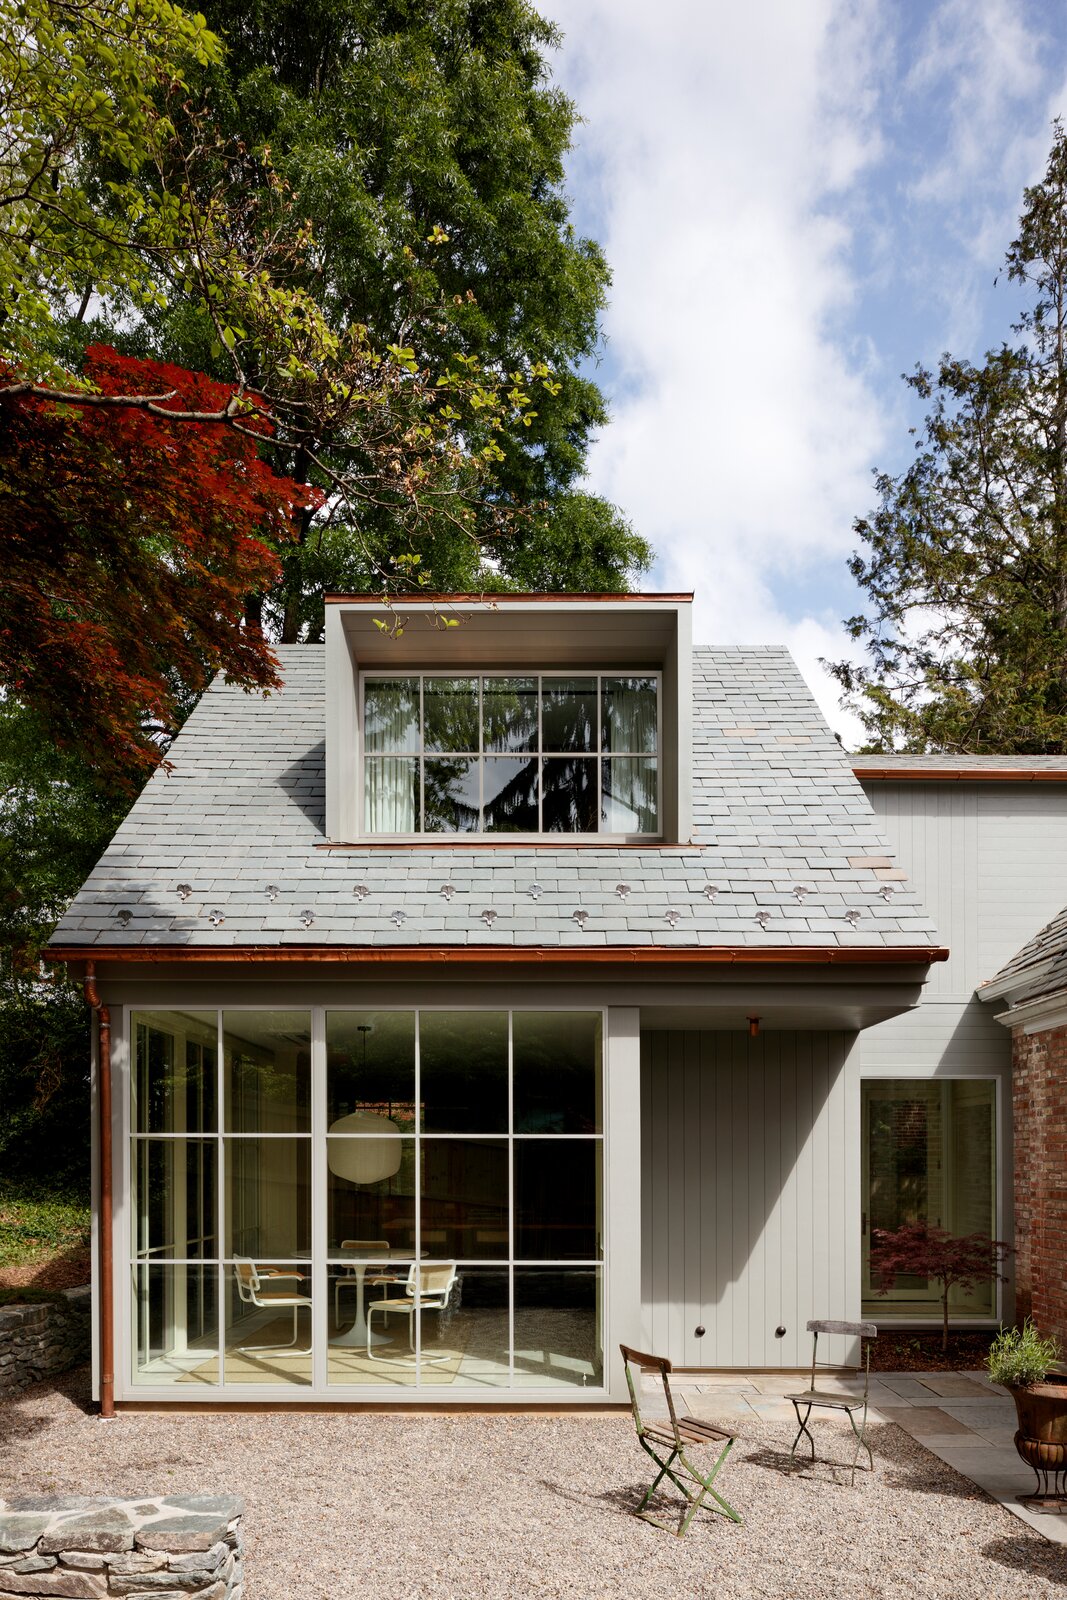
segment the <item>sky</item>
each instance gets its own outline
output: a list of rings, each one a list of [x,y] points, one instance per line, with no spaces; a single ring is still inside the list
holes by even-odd
[[[900,376],[948,351],[975,360],[1007,338],[1021,305],[1018,288],[997,275],[1018,219],[1023,188],[1043,175],[1055,115],[1067,113],[1067,0],[748,0],[543,0],[539,7],[564,33],[553,73],[582,115],[566,174],[575,227],[601,243],[614,275],[596,376],[613,415],[591,452],[586,487],[617,504],[657,551],[645,588],[695,590],[694,632],[697,643],[789,645],[835,730],[854,748],[862,736],[818,661],[856,653],[841,620],[862,609],[863,597],[847,571],[854,519],[874,509],[873,469],[898,472],[908,463],[923,410]]]

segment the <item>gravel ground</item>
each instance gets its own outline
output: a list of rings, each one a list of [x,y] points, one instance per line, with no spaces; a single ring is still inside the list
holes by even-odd
[[[872,1430],[877,1470],[849,1487],[847,1474],[822,1464],[791,1476],[783,1468],[791,1431],[785,1423],[748,1422],[718,1483],[747,1521],[742,1528],[700,1511],[683,1541],[629,1516],[651,1476],[628,1418],[326,1415],[134,1415],[106,1424],[85,1413],[85,1372],[57,1387],[39,1386],[5,1407],[0,1417],[0,1491],[7,1495],[53,1491],[122,1494],[236,1490],[247,1499],[248,1600],[523,1600],[527,1597],[642,1597],[729,1600],[842,1600],[916,1596],[949,1600],[1065,1598],[1067,1551],[1046,1542],[891,1425]],[[819,1435],[822,1450],[848,1447],[831,1423]]]

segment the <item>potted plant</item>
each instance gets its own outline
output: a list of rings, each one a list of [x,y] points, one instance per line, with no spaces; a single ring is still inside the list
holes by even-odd
[[[988,1358],[988,1372],[992,1381],[1008,1389],[1015,1403],[1018,1422],[1015,1444],[1020,1457],[1034,1469],[1038,1484],[1037,1494],[1019,1497],[1036,1508],[1062,1509],[1067,1502],[1067,1374],[1049,1370],[1059,1362],[1060,1348],[1055,1337],[1043,1338],[1029,1316],[1020,1327],[1001,1329],[991,1345]]]

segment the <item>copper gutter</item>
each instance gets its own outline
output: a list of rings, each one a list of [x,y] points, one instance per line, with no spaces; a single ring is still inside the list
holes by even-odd
[[[437,592],[411,591],[382,596],[364,593],[329,592],[323,597],[326,604],[362,605],[373,608],[400,605],[435,605],[456,602],[481,602],[492,608],[526,602],[579,603],[610,603],[635,604],[663,602],[692,602],[693,591],[642,593],[570,592],[566,593],[537,591],[500,593],[496,592]]]
[[[895,965],[946,961],[950,952],[944,947],[785,946],[739,946],[689,947],[666,946],[530,947],[479,945],[447,947],[417,946],[363,946],[293,945],[167,946],[90,946],[92,959],[150,965],[170,962],[207,963],[265,963],[432,964],[469,965],[474,963],[552,965],[659,964],[736,965]],[[90,952],[86,947],[58,946],[44,952],[51,961],[84,962]]]
[[[100,1416],[106,1419],[114,1418],[114,1320],[112,1224],[113,1199],[112,1094],[110,1016],[109,1006],[101,1004],[96,983],[95,960],[86,962],[84,986],[85,997],[98,1019],[98,1097],[100,1176],[99,1254],[100,1278]]]
[[[1067,783],[1067,765],[1060,769],[998,768],[884,768],[853,766],[853,772],[859,780],[929,782],[1001,782],[1022,783],[1045,782]]]

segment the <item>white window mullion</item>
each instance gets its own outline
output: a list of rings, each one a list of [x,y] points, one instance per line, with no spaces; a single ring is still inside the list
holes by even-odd
[[[217,1299],[218,1345],[218,1384],[223,1384],[225,1380],[224,1359],[228,1274],[224,1263],[227,1219],[224,1210],[225,1185],[224,1092],[224,1048],[223,1013],[220,1007],[217,1011],[216,1076],[216,1105],[215,1122],[217,1195],[216,1200],[217,1263],[218,1283]]]
[[[508,1284],[508,1389],[514,1389],[515,1355],[514,1347],[515,1339],[515,1280],[514,1267],[515,1245],[514,1212],[514,1104],[513,1081],[513,1013],[509,1008],[508,1015],[508,1258],[507,1264]]]
[[[421,1011],[416,1007],[415,1017],[415,1182],[414,1292],[415,1306],[413,1316],[415,1328],[415,1389],[422,1388],[421,1339],[422,1189],[422,1171],[421,1150],[422,1128],[421,1075]]]
[[[329,1304],[327,1192],[325,1007],[312,1007],[311,1014],[311,1154],[310,1170],[311,1192],[312,1392],[326,1391],[328,1383],[328,1326]]]

